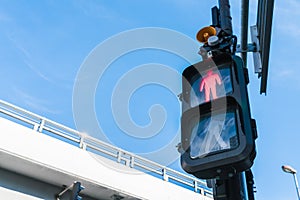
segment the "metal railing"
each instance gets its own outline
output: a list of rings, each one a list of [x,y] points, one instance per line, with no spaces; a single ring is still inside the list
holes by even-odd
[[[5,118],[10,119],[16,122],[24,125],[38,132],[47,134],[76,146],[87,151],[106,157],[119,163],[138,170],[147,172],[161,178],[165,181],[174,183],[182,186],[186,188],[193,188],[194,192],[199,193],[205,196],[212,197],[212,191],[206,188],[206,182],[169,168],[119,148],[104,142],[58,123],[33,113],[1,100],[0,101],[0,112]]]

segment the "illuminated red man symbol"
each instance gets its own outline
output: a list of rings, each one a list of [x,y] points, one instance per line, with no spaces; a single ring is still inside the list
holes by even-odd
[[[212,69],[207,72],[207,74],[202,80],[200,84],[200,92],[202,92],[204,88],[205,96],[205,102],[208,102],[210,99],[210,95],[211,93],[212,99],[217,99],[216,83],[220,85],[221,85],[221,80],[220,76],[216,73],[213,73]]]

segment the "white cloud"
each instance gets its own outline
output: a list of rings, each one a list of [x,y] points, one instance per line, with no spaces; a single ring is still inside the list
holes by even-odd
[[[58,114],[60,113],[60,111],[54,110],[49,109],[50,102],[41,99],[33,96],[15,87],[13,87],[13,91],[17,98],[20,100],[24,102],[24,104],[31,108],[35,111],[37,111],[41,113]]]
[[[12,43],[16,48],[16,49],[20,51],[22,55],[28,58],[30,58],[30,54],[29,53],[24,47],[20,45],[21,44],[17,42],[12,35],[8,35],[7,38],[8,36],[9,41],[13,42]]]
[[[93,1],[76,0],[75,2],[74,0],[74,5],[82,11],[86,16],[90,17],[94,17],[108,19],[118,18],[118,14],[117,13],[101,4],[100,1],[93,2]]]
[[[28,61],[26,60],[24,60],[24,62],[26,65],[27,66],[36,74],[41,78],[42,78],[42,79],[54,84],[56,82],[54,81],[45,75],[41,72]]]
[[[39,70],[38,69],[33,63],[31,54],[25,47],[21,45],[21,43],[15,40],[12,36],[8,36],[8,38],[12,43],[17,50],[21,55],[23,61],[27,67],[39,77],[44,80],[49,82],[53,84],[56,84],[56,82],[48,77],[48,76],[43,73]]]
[[[297,69],[288,67],[288,65],[285,66],[285,68],[281,66],[282,67],[278,67],[278,65],[274,65],[276,66],[272,66],[272,69],[270,74],[270,78],[273,83],[273,85],[284,86],[288,86],[289,88],[300,89],[300,79],[298,78],[300,75],[300,71]]]
[[[300,35],[300,29],[299,25],[300,17],[300,11],[299,13],[300,7],[300,1],[296,0],[287,0],[282,2],[278,1],[278,3],[275,2],[275,11],[274,24],[276,31],[279,31],[285,38],[288,35],[296,38],[298,39]]]
[[[12,18],[8,15],[6,13],[0,12],[0,22],[5,22],[12,21]]]
[[[275,79],[281,79],[285,78],[283,79],[288,79],[293,77],[295,73],[293,70],[289,69],[281,69],[283,70],[279,70],[274,74],[273,75]]]

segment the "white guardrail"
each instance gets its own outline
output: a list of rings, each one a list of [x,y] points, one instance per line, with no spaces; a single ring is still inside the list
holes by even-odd
[[[3,113],[5,118],[9,119],[9,118],[18,123],[26,125],[41,133],[52,135],[56,138],[60,138],[64,141],[73,144],[78,147],[96,154],[102,155],[105,157],[132,168],[142,171],[146,171],[151,173],[157,177],[161,177],[164,181],[171,182],[186,188],[193,188],[194,192],[202,194],[202,195],[212,197],[212,191],[206,188],[206,183],[199,179],[192,177],[149,160],[101,141],[75,130],[53,121],[6,102],[0,99],[0,113]]]

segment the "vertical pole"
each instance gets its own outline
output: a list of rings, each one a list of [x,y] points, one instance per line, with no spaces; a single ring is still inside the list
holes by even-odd
[[[272,24],[273,16],[274,4],[274,0],[266,0],[262,2],[266,3],[265,4],[264,19],[263,17],[264,24],[263,28],[260,32],[264,32],[259,35],[260,39],[261,37],[260,42],[261,42],[260,47],[262,51],[261,53],[262,65],[262,74],[261,81],[260,94],[264,93],[266,94],[267,85],[268,69],[269,62],[270,46],[271,38]]]
[[[219,0],[220,19],[221,28],[229,35],[232,35],[232,18],[230,12],[230,5],[229,0]]]
[[[230,178],[222,180],[216,180],[216,181],[213,187],[213,194],[214,200],[245,200],[248,198],[247,197],[243,175],[242,173],[239,173]]]
[[[254,200],[254,179],[253,174],[251,170],[246,170],[248,171],[245,171],[247,190],[248,196],[248,200]]]
[[[300,194],[299,187],[296,175],[296,173],[293,173],[293,175],[295,183],[297,193],[298,197],[299,200],[300,200]]]
[[[241,57],[243,61],[245,68],[247,65],[247,58],[248,34],[248,25],[249,7],[249,0],[242,0],[241,9]]]
[[[216,5],[215,8],[214,6],[211,10],[212,16],[212,25],[218,27],[220,26],[220,17],[219,19],[220,14],[219,10]]]
[[[244,177],[242,173],[238,173],[227,179],[215,180],[215,182],[213,186],[213,192],[214,200],[246,200],[247,198],[245,191],[246,191],[245,186],[245,181]],[[226,34],[231,35],[232,35],[232,18],[230,12],[230,5],[229,0],[219,0],[219,4],[220,24],[222,29],[224,30]]]

